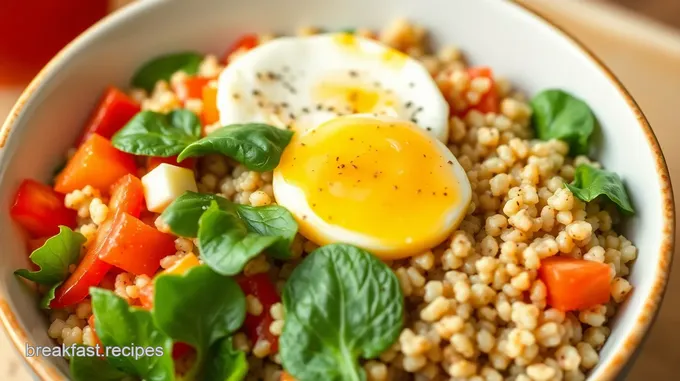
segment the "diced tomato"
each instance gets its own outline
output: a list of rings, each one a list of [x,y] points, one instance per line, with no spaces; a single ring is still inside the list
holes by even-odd
[[[184,102],[188,99],[202,99],[203,89],[212,79],[211,78],[199,77],[194,76],[192,77],[188,77],[184,79],[173,84],[173,89],[177,95],[180,100]]]
[[[118,213],[113,221],[106,249],[99,253],[99,258],[103,261],[136,275],[145,275],[152,277],[160,266],[160,261],[163,257],[173,254],[175,250],[174,238],[170,235],[159,231],[127,213]]]
[[[173,359],[177,359],[181,358],[194,350],[193,347],[188,344],[181,342],[175,342],[173,346],[172,353],[172,355]]]
[[[111,227],[111,220],[107,220],[99,227],[95,241],[91,243],[86,254],[75,270],[64,283],[56,290],[54,299],[50,304],[50,308],[61,308],[75,304],[86,298],[89,294],[89,289],[100,284],[112,266],[108,263],[104,262],[99,259],[99,253],[106,250],[108,245],[108,237]]]
[[[482,96],[478,104],[469,108],[474,109],[484,113],[497,113],[499,110],[499,98],[494,79],[492,70],[488,67],[474,67],[468,69],[467,72],[471,79],[483,77],[489,79],[491,83],[489,90]]]
[[[263,273],[250,276],[239,277],[238,282],[245,295],[253,295],[259,300],[263,307],[263,312],[258,316],[247,314],[244,324],[245,331],[254,345],[260,338],[269,341],[271,348],[271,353],[276,353],[278,350],[278,337],[272,334],[269,329],[270,325],[274,320],[270,312],[271,306],[282,301],[274,285],[267,275]]]
[[[219,121],[219,111],[217,108],[217,86],[207,86],[203,88],[202,96],[203,102],[203,109],[201,117],[203,126],[209,125],[215,123]]]
[[[30,253],[43,246],[47,239],[52,238],[50,237],[39,237],[41,238],[31,239],[29,240],[27,245]]]
[[[259,38],[257,34],[246,34],[237,39],[236,41],[226,52],[223,58],[223,63],[229,63],[229,57],[234,53],[238,51],[247,51],[255,47],[259,44]]]
[[[77,141],[77,145],[79,145],[93,134],[97,134],[105,138],[109,139],[129,121],[133,117],[141,111],[140,105],[121,91],[115,87],[111,86],[106,89],[100,100],[99,104],[93,112],[82,134]]]
[[[119,179],[117,182],[112,185],[110,193],[111,197],[109,203],[109,210],[117,212],[124,212],[138,218],[139,217],[144,206],[144,189],[140,179],[130,174],[128,174]]]
[[[53,236],[59,232],[59,224],[73,228],[76,226],[76,222],[77,212],[69,209],[64,206],[64,198],[63,194],[59,194],[48,186],[27,178],[21,184],[15,196],[13,205],[10,211],[12,218],[17,222],[33,237],[38,237]]]
[[[542,260],[539,270],[539,278],[546,284],[548,304],[557,309],[564,311],[580,310],[585,309],[608,302],[610,295],[611,271],[609,266],[602,263],[580,259],[564,257],[551,257]]]
[[[69,161],[64,169],[57,177],[55,183],[55,191],[62,193],[67,193],[90,185],[99,190],[108,190],[111,185],[126,174],[136,174],[136,164],[133,156],[120,151],[113,147],[110,141],[97,134],[92,134],[80,147],[75,154]]]
[[[284,371],[281,374],[280,381],[296,381],[295,378],[288,373]]]
[[[195,168],[196,160],[195,158],[187,158],[180,162],[177,162],[177,156],[167,157],[153,157],[149,156],[151,157],[147,157],[147,171],[149,172],[161,164],[165,163],[193,170]]]

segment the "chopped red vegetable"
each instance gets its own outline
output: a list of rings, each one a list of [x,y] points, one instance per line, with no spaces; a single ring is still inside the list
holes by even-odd
[[[99,346],[98,355],[102,356],[103,354],[104,356],[105,352],[104,347],[96,333],[95,324],[95,317],[93,313],[88,319],[88,324],[90,327],[92,331],[95,341]]]
[[[98,105],[92,114],[82,134],[77,141],[77,146],[86,140],[91,135],[95,133],[105,138],[109,139],[129,121],[133,117],[142,110],[139,104],[115,87],[111,86],[106,89]]]
[[[109,209],[112,211],[118,212],[122,211],[138,218],[140,215],[145,203],[144,194],[144,189],[140,179],[130,174],[128,174],[121,178],[114,184],[112,185],[110,193],[111,197],[109,203]]]
[[[194,351],[193,347],[188,344],[181,342],[175,342],[173,345],[172,354],[172,358],[175,359],[179,359],[193,351]]]
[[[50,237],[39,237],[41,238],[31,239],[29,240],[27,245],[30,253],[43,246],[47,239],[52,238]]]
[[[48,186],[33,180],[27,179],[22,182],[15,196],[13,206],[11,207],[10,214],[14,220],[20,224],[32,237],[51,237],[59,232],[59,225],[63,225],[72,228],[76,228],[76,222],[77,212],[69,209],[64,206],[64,195],[56,192]]]
[[[152,277],[160,266],[160,259],[176,252],[173,236],[159,231],[127,213],[118,213],[113,221],[106,248],[99,253],[99,258],[103,261],[136,275],[145,275]]]
[[[161,164],[166,163],[172,165],[190,169],[194,169],[196,162],[196,158],[187,158],[180,162],[177,162],[177,156],[167,157],[153,157],[149,156],[151,157],[147,157],[147,172],[152,170]]]
[[[482,96],[478,104],[470,108],[484,113],[497,113],[499,110],[499,96],[496,88],[492,70],[488,67],[474,67],[468,69],[468,73],[471,79],[483,77],[489,79],[491,83],[489,90]]]
[[[611,270],[609,266],[602,263],[580,259],[564,257],[551,257],[542,260],[539,272],[539,277],[546,285],[548,296],[548,305],[563,311],[582,310],[601,304],[607,303],[610,297]]]
[[[127,174],[136,174],[136,164],[133,156],[120,151],[113,147],[110,141],[97,134],[92,134],[80,147],[55,180],[55,191],[62,193],[67,193],[90,185],[99,190],[108,190],[110,186],[123,176]]]
[[[229,57],[234,53],[238,51],[247,51],[255,47],[259,44],[259,38],[257,34],[245,34],[235,41],[235,42],[226,52],[222,61],[229,64]]]
[[[203,104],[203,111],[201,117],[202,122],[203,126],[209,125],[215,123],[219,121],[219,111],[217,108],[217,87],[209,85],[203,88],[202,94]]]
[[[247,314],[244,324],[245,331],[254,345],[260,339],[267,340],[270,344],[272,354],[278,352],[278,337],[272,334],[269,329],[270,325],[274,320],[270,312],[271,306],[282,301],[274,285],[267,275],[263,273],[250,276],[239,277],[238,282],[245,295],[253,295],[259,300],[263,307],[263,312],[258,316]]]
[[[184,102],[188,99],[202,99],[203,89],[212,79],[203,77],[188,77],[184,79],[173,84],[173,89],[177,95],[180,100]]]

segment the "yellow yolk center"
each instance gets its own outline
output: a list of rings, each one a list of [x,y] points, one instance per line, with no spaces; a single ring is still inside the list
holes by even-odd
[[[413,123],[351,116],[337,118],[296,137],[285,150],[277,170],[286,182],[302,191],[311,210],[324,221],[370,238],[391,253],[412,254],[436,245],[450,233],[442,226],[451,226],[451,211],[461,204],[460,185],[452,169],[452,162],[443,155],[441,144]],[[319,244],[330,243],[304,216],[298,215],[301,233]]]

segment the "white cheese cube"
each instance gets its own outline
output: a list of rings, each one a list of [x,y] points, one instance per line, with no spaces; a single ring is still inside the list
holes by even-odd
[[[157,213],[161,213],[172,202],[187,191],[197,192],[197,187],[194,176],[194,172],[189,169],[164,163],[158,166],[141,178],[144,189],[146,203],[148,210]]]

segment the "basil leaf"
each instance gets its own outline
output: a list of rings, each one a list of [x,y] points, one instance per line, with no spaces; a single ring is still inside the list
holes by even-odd
[[[198,233],[198,222],[201,216],[208,208],[212,201],[216,201],[221,210],[233,210],[233,203],[225,198],[214,194],[205,194],[188,191],[176,199],[165,209],[161,215],[162,221],[169,226],[172,232],[177,235],[194,238]]]
[[[273,236],[264,236],[254,233],[249,233],[245,224],[235,212],[222,210],[214,200],[208,210],[199,218],[198,244],[201,257],[206,264],[222,275],[234,275],[240,273],[248,261],[258,255],[265,249],[277,242],[278,238]]]
[[[152,347],[163,352],[161,356],[135,356],[135,352],[129,356],[110,352],[108,359],[112,366],[127,373],[147,380],[156,381],[174,380],[175,376],[174,365],[171,355],[173,342],[169,337],[155,326],[151,312],[135,307],[129,306],[127,302],[110,291],[98,288],[91,288],[90,291],[97,335],[105,347]]]
[[[89,354],[85,356],[73,356],[70,360],[70,370],[72,378],[76,381],[90,381],[94,380],[105,381],[117,381],[121,380],[127,376],[127,374],[113,367],[105,358],[101,358],[95,355],[91,356]],[[95,347],[87,347],[93,349]]]
[[[38,271],[30,271],[26,269],[20,269],[13,272],[17,275],[40,284],[52,286],[56,283],[63,281],[69,274],[69,266],[78,262],[82,246],[87,239],[81,234],[76,232],[65,226],[59,226],[59,233],[52,237],[46,240],[44,244],[30,255],[29,259],[40,268]]]
[[[204,264],[193,268],[183,275],[173,275],[169,274],[161,275],[155,280],[155,287],[153,317],[158,327],[175,340],[192,345],[197,351],[197,360],[191,373],[196,375],[208,357],[210,346],[239,329],[244,322],[246,311],[245,297],[238,284],[231,278],[220,275]]]
[[[196,237],[198,233],[198,220],[208,208],[212,201],[216,202],[221,210],[231,213],[235,212],[244,223],[249,232],[265,236],[273,236],[278,237],[277,242],[267,249],[267,253],[276,258],[286,259],[291,257],[290,247],[298,229],[296,221],[288,210],[278,205],[255,207],[233,203],[223,197],[213,194],[204,194],[192,192],[186,192],[170,204],[161,215],[161,219],[168,225],[173,233],[185,237]]]
[[[177,109],[168,114],[164,114],[152,111],[143,111],[134,116],[125,126],[112,137],[112,145],[119,150],[137,155],[167,157],[177,155],[189,145],[200,138],[201,126],[198,117],[191,111],[184,109]]]
[[[590,108],[586,103],[564,91],[557,89],[550,89],[537,94],[530,102],[533,112],[532,121],[537,133],[537,137],[542,140],[559,139],[568,143],[571,155],[588,154],[589,139],[595,128],[597,122]]]
[[[178,156],[178,162],[189,157],[213,154],[222,154],[230,157],[244,165],[250,170],[263,172],[273,170],[279,163],[282,152],[291,140],[293,132],[284,130],[265,124],[252,123],[231,125],[218,129],[207,136],[187,146]]]
[[[142,88],[149,92],[153,91],[157,81],[162,80],[169,81],[172,75],[178,71],[182,71],[189,75],[194,75],[198,73],[199,66],[203,59],[203,55],[193,52],[180,52],[161,56],[147,62],[139,68],[133,77],[131,82],[134,87]]]
[[[272,246],[268,248],[267,253],[274,257],[281,259],[288,259],[292,255],[290,247],[297,233],[298,225],[290,212],[283,207],[276,205],[272,205],[256,207],[246,205],[236,204],[236,210],[241,220],[245,222],[249,231],[265,236],[275,236],[280,238]]]
[[[57,283],[56,283],[47,290],[43,296],[42,296],[39,304],[40,308],[46,309],[50,309],[50,305],[51,301],[55,298],[56,289],[64,282],[61,281]]]
[[[299,381],[318,380],[341,381],[350,380],[365,380],[366,376],[358,362],[359,358],[375,358],[395,342],[403,326],[403,296],[398,280],[389,267],[366,251],[347,244],[331,244],[315,250],[294,270],[286,284],[283,296],[286,320],[280,342],[280,352],[284,368]]]
[[[226,337],[213,345],[211,349],[210,361],[206,365],[206,371],[203,379],[206,381],[239,381],[245,379],[248,371],[248,365],[245,352],[233,349],[232,337]]]
[[[586,164],[582,164],[577,167],[574,174],[574,181],[570,184],[564,184],[578,199],[587,202],[591,201],[599,196],[603,195],[613,202],[624,212],[631,215],[635,213],[624,186],[619,176],[615,173],[604,170],[597,169]]]

